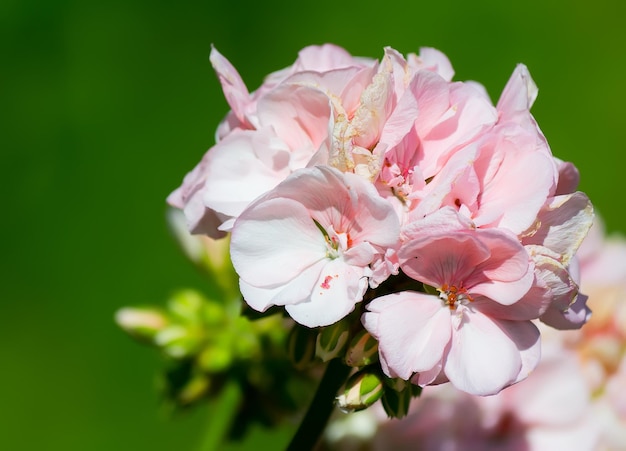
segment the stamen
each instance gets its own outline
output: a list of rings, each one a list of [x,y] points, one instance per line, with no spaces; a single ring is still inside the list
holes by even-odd
[[[468,302],[474,302],[473,298],[468,294],[467,289],[460,285],[460,288],[454,285],[449,285],[444,283],[440,289],[437,290],[440,292],[440,297],[444,302],[451,310],[455,310],[458,305],[464,305]]]

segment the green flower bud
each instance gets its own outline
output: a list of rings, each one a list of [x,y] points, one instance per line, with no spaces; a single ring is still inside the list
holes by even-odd
[[[338,406],[343,412],[348,413],[366,409],[382,397],[384,392],[384,387],[382,377],[374,372],[366,370],[361,370],[348,379],[344,393],[336,398],[336,402]]]
[[[187,228],[185,217],[180,209],[170,208],[167,213],[167,219],[171,230],[186,256],[194,263],[200,265],[205,266],[207,270],[218,272],[229,265],[230,261],[229,256],[229,248],[230,240],[226,238],[224,239],[212,239],[205,235],[195,235],[190,233]]]
[[[399,391],[393,388],[386,388],[382,397],[382,404],[388,416],[392,418],[402,418],[407,415],[412,397],[412,391],[410,384],[406,384],[404,389],[400,390]]]
[[[345,321],[339,321],[339,322],[321,329],[317,336],[316,345],[316,356],[320,358],[322,361],[326,362],[338,356],[343,353],[347,344],[349,337],[349,324]]]
[[[198,366],[204,371],[210,373],[218,373],[226,370],[231,366],[233,359],[233,354],[231,350],[228,346],[221,345],[207,346],[198,356]]]
[[[210,387],[210,378],[201,374],[196,374],[184,385],[178,394],[177,401],[182,405],[188,405],[202,398],[208,391]]]
[[[205,300],[202,309],[202,318],[206,327],[219,327],[223,325],[227,322],[228,318],[226,310],[223,305],[217,302],[210,300]]]
[[[288,337],[287,345],[289,357],[294,365],[298,370],[303,370],[310,366],[314,362],[317,330],[305,327],[295,324],[292,328]]]
[[[243,317],[237,317],[234,321],[234,326],[229,331],[233,337],[232,347],[236,358],[239,359],[246,360],[261,356],[262,352],[262,347],[259,334],[254,330],[247,319]]]
[[[393,378],[385,377],[384,381],[386,386],[396,391],[396,392],[400,392],[404,390],[410,386],[410,382],[400,378]]]
[[[167,317],[162,310],[150,307],[126,307],[117,311],[115,317],[116,322],[124,331],[137,340],[152,343],[154,338],[157,333],[168,325],[169,321]]]
[[[196,291],[192,290],[181,290],[174,295],[168,302],[168,309],[172,316],[172,319],[188,323],[199,323],[202,319],[202,312],[205,302],[204,297]]]
[[[360,367],[368,365],[377,361],[378,359],[378,341],[365,330],[361,330],[351,341],[346,354],[345,359],[346,364],[353,367]]]
[[[162,348],[165,353],[174,358],[178,359],[188,357],[194,355],[198,350],[201,344],[201,337],[199,332],[190,329],[181,325],[172,325],[163,329],[157,333],[154,340],[156,345]]]

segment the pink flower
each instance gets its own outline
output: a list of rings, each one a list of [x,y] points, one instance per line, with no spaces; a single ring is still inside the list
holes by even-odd
[[[495,107],[483,86],[474,82],[452,82],[453,68],[443,53],[427,48],[406,57],[387,47],[380,61],[355,57],[337,46],[325,45],[304,48],[292,65],[269,75],[257,90],[250,92],[232,64],[214,48],[210,57],[231,110],[217,129],[216,142],[167,200],[183,211],[190,231],[217,238],[232,231],[231,258],[240,278],[241,293],[251,308],[262,312],[273,306],[283,306],[295,321],[310,327],[330,325],[350,313],[363,298],[370,300],[361,321],[378,341],[382,369],[389,377],[399,377],[423,386],[449,382],[467,393],[491,395],[525,378],[536,366],[540,356],[539,335],[534,319],[560,329],[577,329],[590,318],[585,295],[579,293],[577,250],[592,223],[593,210],[585,194],[575,191],[579,178],[576,166],[556,159],[530,111],[538,91],[525,65],[517,65]],[[404,291],[407,283],[416,291]]]
[[[418,121],[430,123],[431,110],[440,117],[447,110],[456,110],[447,100],[433,110],[429,92],[419,93],[419,79],[412,82],[414,73],[426,73],[439,80],[439,84],[445,91],[447,82],[432,71],[441,70],[444,75],[450,75],[449,63],[443,55],[431,49],[422,61],[415,55],[410,66],[394,49],[387,49],[380,64],[373,60],[353,57],[339,47],[327,45],[303,49],[294,65],[270,75],[259,89],[250,94],[233,66],[214,48],[210,59],[218,74],[227,100],[232,110],[218,129],[218,143],[209,150],[201,162],[184,180],[182,186],[170,196],[169,201],[173,206],[183,209],[191,232],[218,237],[231,230],[233,222],[251,201],[267,192],[296,170],[309,166],[328,165],[346,172],[354,172],[372,180],[378,176],[383,152],[390,151],[413,136],[419,106],[424,111]]]
[[[417,229],[413,229],[416,235],[399,250],[401,269],[410,277],[432,288],[439,295],[414,292],[402,292],[375,298],[368,306],[362,320],[367,330],[379,340],[379,352],[383,369],[388,376],[413,380],[420,385],[426,385],[441,379],[440,372],[458,388],[469,393],[482,395],[493,394],[522,379],[534,368],[539,358],[539,332],[529,320],[523,306],[519,306],[515,303],[527,293],[533,280],[533,271],[526,252],[515,237],[503,230],[446,230],[438,234],[425,228],[421,237],[417,237]]]
[[[527,379],[494,396],[486,397],[471,396],[447,386],[429,388],[412,404],[409,416],[401,420],[382,422],[374,439],[374,449],[413,450],[493,450],[506,451],[525,450],[532,451],[578,449],[585,450],[594,449],[598,442],[597,431],[591,421],[590,400],[583,376],[572,353],[547,356]]]
[[[237,219],[232,232],[231,253],[233,264],[240,277],[240,286],[244,299],[254,310],[263,311],[273,305],[284,305],[292,318],[303,325],[313,327],[332,324],[347,315],[362,298],[372,271],[368,265],[385,255],[385,250],[396,245],[399,233],[399,223],[392,207],[379,196],[372,185],[354,174],[343,174],[332,168],[316,167],[297,171],[271,191],[248,207]]]

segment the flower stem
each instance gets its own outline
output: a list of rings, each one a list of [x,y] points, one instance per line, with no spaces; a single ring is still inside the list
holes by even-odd
[[[340,387],[344,384],[350,372],[351,368],[343,364],[340,359],[333,359],[329,363],[307,412],[287,449],[290,451],[297,451],[312,450],[319,440],[325,428],[334,407],[334,400]]]
[[[236,415],[243,397],[242,389],[236,380],[230,379],[224,386],[211,411],[211,418],[199,451],[213,451],[218,450],[227,436],[229,430]]]

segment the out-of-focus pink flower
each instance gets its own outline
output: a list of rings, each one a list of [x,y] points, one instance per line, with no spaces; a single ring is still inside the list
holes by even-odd
[[[382,423],[373,441],[373,449],[407,450],[411,449],[430,450],[478,451],[489,450],[509,451],[582,450],[594,449],[598,439],[597,430],[590,420],[592,413],[589,409],[589,395],[583,375],[574,354],[547,355],[529,378],[493,396],[485,397],[471,396],[450,386],[430,387],[413,403],[409,416],[402,420],[390,420]]]
[[[363,297],[371,271],[369,266],[376,258],[384,255],[385,249],[396,246],[399,233],[399,223],[392,207],[379,196],[371,184],[358,176],[324,167],[299,170],[245,210],[236,221],[232,232],[231,255],[234,266],[240,277],[240,287],[244,298],[252,308],[262,312],[272,305],[284,305],[292,318],[302,324],[312,327],[332,324],[347,315]]]
[[[599,449],[626,449],[626,399],[622,393],[626,393],[626,240],[619,236],[606,237],[601,220],[597,220],[577,254],[581,287],[589,296],[588,302],[593,312],[589,321],[582,329],[563,335],[551,334],[549,338],[561,346],[577,353],[582,368],[586,376],[589,391],[592,395],[592,410],[591,421],[599,431],[601,440]]]

